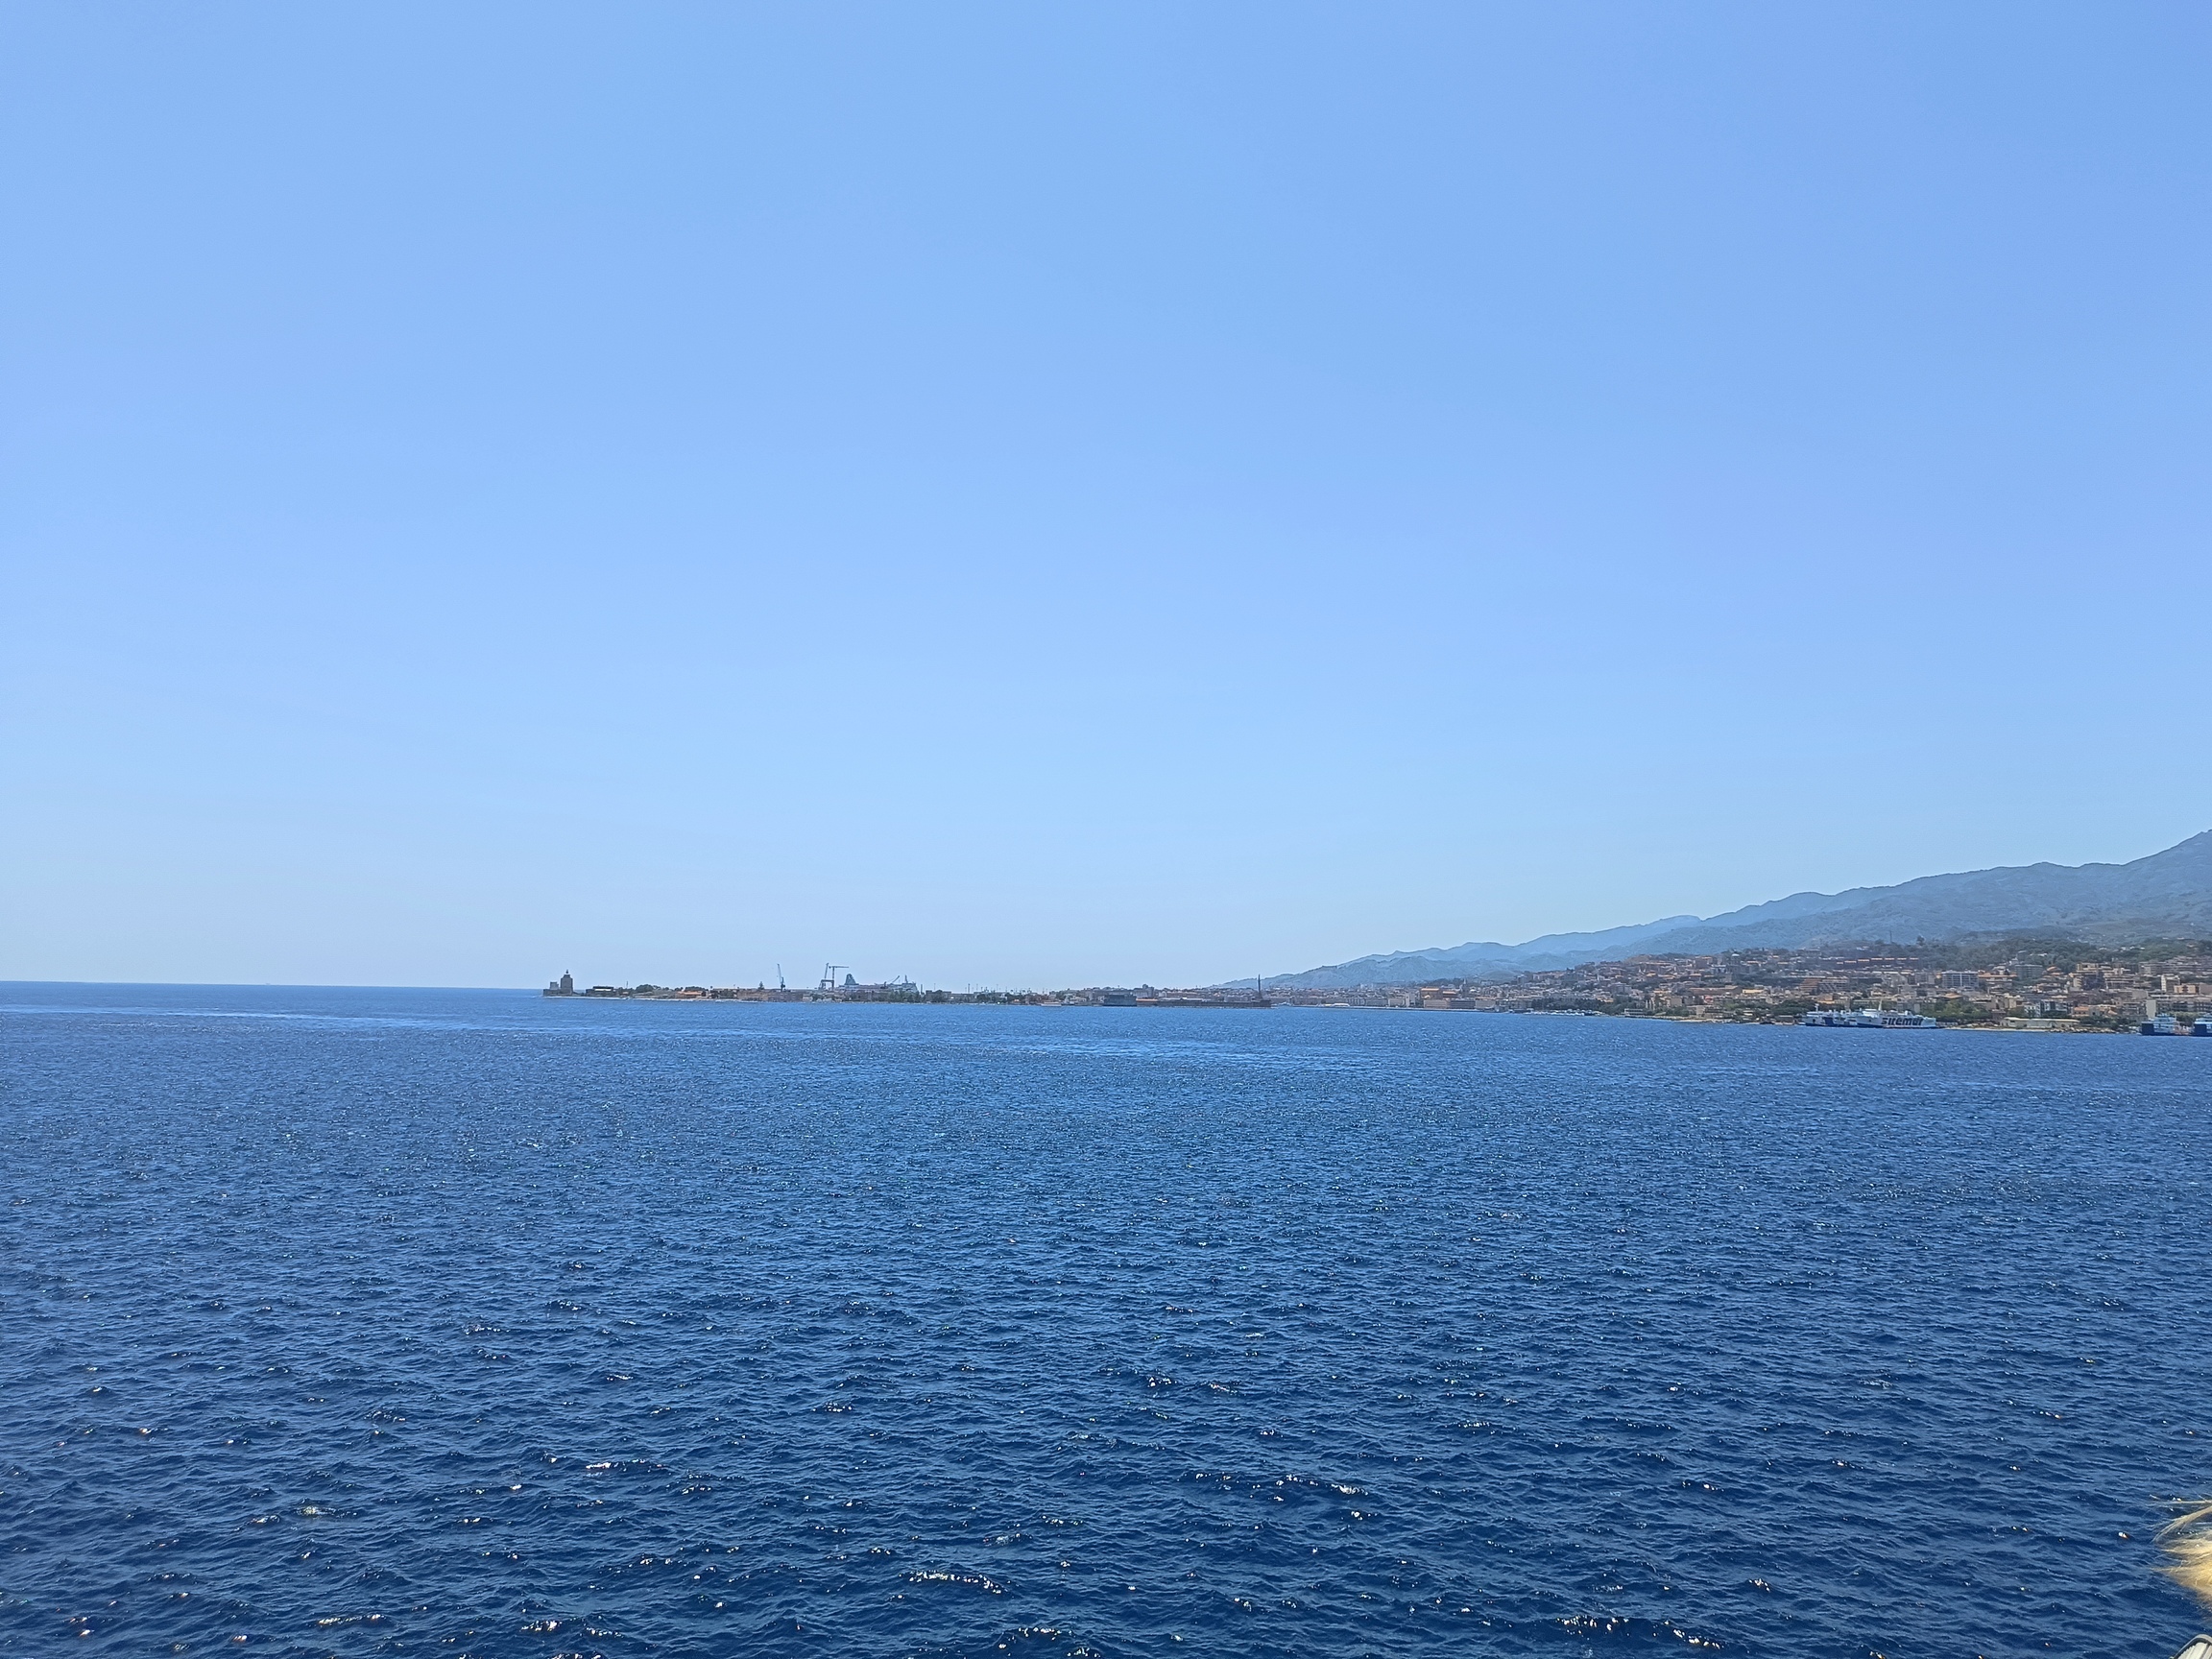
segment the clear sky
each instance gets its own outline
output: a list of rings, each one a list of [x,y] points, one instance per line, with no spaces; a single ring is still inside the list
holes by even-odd
[[[0,977],[398,983],[811,979],[825,959],[950,986],[1208,981],[1400,949],[1610,925],[1988,863],[2132,858],[2212,825],[2205,669],[2212,659],[2212,12],[2198,5],[12,5],[0,17]]]

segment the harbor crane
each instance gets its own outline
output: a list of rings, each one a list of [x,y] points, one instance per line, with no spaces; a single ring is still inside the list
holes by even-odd
[[[826,964],[822,978],[818,986],[818,992],[834,992],[837,988],[836,974],[841,972],[850,974],[850,965]]]

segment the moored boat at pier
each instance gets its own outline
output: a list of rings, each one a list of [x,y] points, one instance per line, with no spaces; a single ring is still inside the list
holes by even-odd
[[[1804,1014],[1798,1022],[1802,1025],[1861,1028],[1913,1029],[1939,1029],[1939,1022],[1933,1018],[1903,1010],[1864,1009],[1814,1009]]]

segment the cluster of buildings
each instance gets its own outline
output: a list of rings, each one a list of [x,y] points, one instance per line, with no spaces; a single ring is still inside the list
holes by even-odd
[[[1503,984],[1436,984],[1382,992],[1358,999],[1410,1007],[1514,1012],[1570,1012],[1737,1022],[1797,1022],[1819,1011],[1886,1008],[1925,1016],[1941,1024],[2055,1030],[2136,1030],[2164,1017],[2178,1017],[2184,1029],[2199,1016],[2212,1016],[2212,941],[2097,948],[2064,941],[2014,941],[1984,946],[1868,947],[1831,950],[1747,950],[1712,955],[1638,957],[1521,976]],[[1329,993],[1312,1000],[1351,1000],[1345,993]]]

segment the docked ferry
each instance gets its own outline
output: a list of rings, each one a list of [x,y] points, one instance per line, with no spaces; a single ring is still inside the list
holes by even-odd
[[[1804,1014],[1799,1022],[1804,1025],[1836,1027],[1928,1029],[1939,1028],[1939,1022],[1934,1018],[1901,1010],[1864,1009],[1815,1009]]]
[[[2212,1037],[2212,1017],[2198,1017],[2184,1028],[2179,1021],[2172,1014],[2157,1014],[2138,1025],[2139,1033],[2147,1036],[2182,1035]]]

